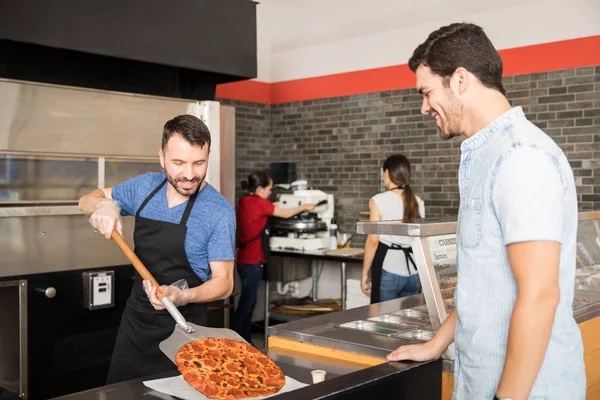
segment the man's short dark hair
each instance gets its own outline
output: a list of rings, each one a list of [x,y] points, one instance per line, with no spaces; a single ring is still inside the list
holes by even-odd
[[[166,122],[163,129],[162,142],[162,147],[164,150],[170,138],[175,134],[179,134],[192,145],[197,145],[202,147],[207,143],[210,150],[211,138],[209,129],[200,119],[192,115],[185,114],[176,117]]]
[[[463,67],[477,77],[485,87],[495,89],[506,95],[502,80],[503,63],[501,58],[482,28],[474,24],[466,23],[454,23],[447,26],[442,27],[430,34],[426,41],[417,47],[408,63],[410,69],[415,73],[420,64],[429,67],[432,72],[442,77],[447,82],[458,67]]]

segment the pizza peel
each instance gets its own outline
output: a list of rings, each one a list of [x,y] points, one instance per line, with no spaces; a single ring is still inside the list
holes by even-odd
[[[162,293],[158,283],[120,234],[115,230],[112,234],[112,238],[144,280],[150,280],[157,289],[157,297],[165,306],[167,310],[175,320],[176,324],[173,333],[158,345],[161,350],[174,364],[176,354],[182,346],[192,341],[208,337],[219,338],[227,338],[242,341],[247,343],[241,336],[234,331],[229,329],[204,327],[188,322],[173,303],[166,297]]]

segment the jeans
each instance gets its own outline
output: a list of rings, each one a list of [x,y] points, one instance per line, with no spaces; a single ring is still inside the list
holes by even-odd
[[[251,343],[251,328],[253,311],[256,304],[258,290],[263,276],[263,268],[261,264],[238,264],[237,269],[242,281],[242,287],[241,296],[234,317],[233,329],[248,342]]]
[[[391,273],[383,269],[380,286],[380,302],[382,302],[394,299],[419,294],[421,289],[421,286],[418,273],[410,276],[402,276]]]

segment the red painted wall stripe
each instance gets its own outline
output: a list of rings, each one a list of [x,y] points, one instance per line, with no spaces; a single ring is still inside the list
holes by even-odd
[[[271,93],[272,89],[271,84],[253,80],[247,80],[243,81],[217,85],[216,92],[216,98],[236,100],[269,104],[271,103]]]
[[[385,67],[281,82],[267,83],[256,81],[242,81],[217,86],[217,98],[222,98],[272,104],[376,92],[409,88],[415,86],[415,77],[406,64],[395,66]],[[600,35],[502,50],[499,51],[504,63],[504,75],[508,76],[589,66],[600,65]]]
[[[600,35],[588,37],[561,41],[503,50],[499,51],[504,63],[504,75],[508,76],[513,75],[524,74],[582,67],[589,66],[600,65]]]

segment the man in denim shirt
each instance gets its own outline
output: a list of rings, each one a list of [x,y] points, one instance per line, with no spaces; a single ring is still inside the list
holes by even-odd
[[[454,339],[457,352],[455,367],[455,399],[560,399],[580,400],[586,397],[586,382],[581,334],[573,317],[572,307],[574,284],[578,211],[574,178],[566,157],[550,137],[527,120],[520,107],[512,108],[506,98],[502,82],[502,60],[482,29],[476,25],[460,23],[443,27],[433,33],[415,51],[408,64],[417,77],[417,88],[423,97],[422,112],[435,118],[442,137],[446,139],[462,135],[468,138],[461,144],[461,161],[459,173],[460,200],[457,241],[458,282],[455,294],[456,307],[430,342],[419,345],[403,346],[388,356],[389,360],[426,360],[438,357]]]

